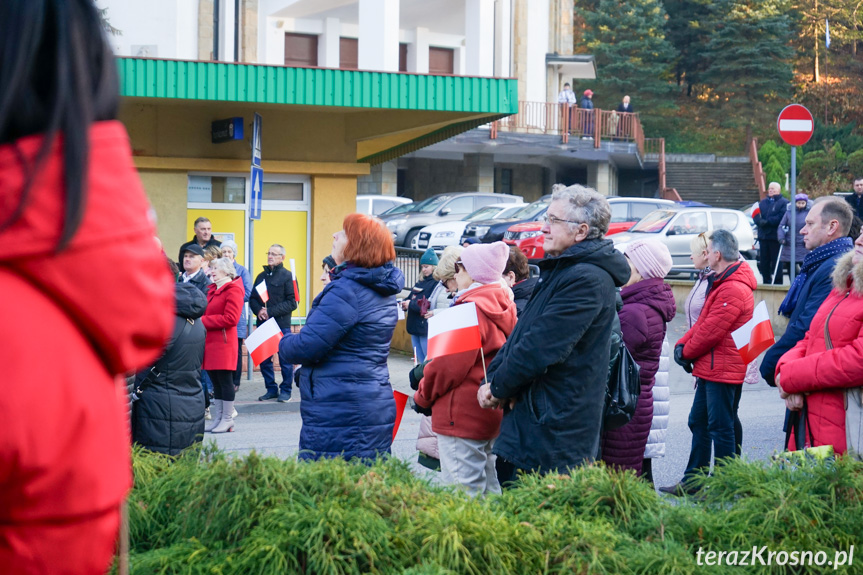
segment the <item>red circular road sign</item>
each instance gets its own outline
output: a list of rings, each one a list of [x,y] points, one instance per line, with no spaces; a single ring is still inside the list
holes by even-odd
[[[787,106],[780,112],[777,123],[777,127],[780,135],[784,142],[792,146],[801,146],[807,143],[810,139],[814,130],[814,123],[813,116],[807,108],[798,104],[792,104]]]

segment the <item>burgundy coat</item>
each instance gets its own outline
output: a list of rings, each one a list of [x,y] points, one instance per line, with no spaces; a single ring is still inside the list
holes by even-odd
[[[833,290],[817,311],[803,340],[782,356],[777,365],[778,383],[787,393],[807,393],[808,420],[815,446],[833,445],[835,453],[841,454],[846,452],[845,407],[845,388],[863,386],[863,263],[852,265],[853,251],[838,259],[833,275]],[[826,349],[825,330],[828,316],[832,350]],[[795,442],[792,436],[790,449],[794,449]]]
[[[206,334],[204,358],[202,367],[206,370],[235,370],[238,356],[237,337],[237,323],[240,317],[244,301],[245,290],[241,278],[237,278],[219,288],[214,284],[209,285],[207,297],[208,302],[205,314],[202,318],[202,322],[207,330]]]
[[[640,474],[646,445],[653,418],[653,390],[667,324],[676,314],[676,305],[672,290],[660,277],[641,281],[621,289],[623,305],[619,313],[624,344],[640,367],[641,391],[635,415],[630,422],[620,428],[606,431],[603,435],[602,448],[602,461],[619,468],[631,469]]]

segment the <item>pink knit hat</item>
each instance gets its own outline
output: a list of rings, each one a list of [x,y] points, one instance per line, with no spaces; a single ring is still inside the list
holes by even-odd
[[[644,279],[663,278],[667,275],[672,266],[672,258],[668,248],[663,244],[655,240],[638,240],[628,245],[625,249],[624,253],[632,262],[638,272]]]
[[[509,256],[510,250],[506,243],[500,241],[489,244],[473,244],[463,250],[460,258],[469,276],[476,282],[483,284],[490,284],[500,280]]]

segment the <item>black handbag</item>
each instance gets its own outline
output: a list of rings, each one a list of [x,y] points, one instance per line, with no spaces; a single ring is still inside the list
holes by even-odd
[[[631,420],[635,413],[641,389],[640,374],[640,368],[626,347],[621,343],[618,356],[609,373],[606,394],[606,401],[603,425],[604,430],[616,429],[624,426]]]

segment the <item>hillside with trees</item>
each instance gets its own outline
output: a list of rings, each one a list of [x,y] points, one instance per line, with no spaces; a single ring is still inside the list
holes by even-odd
[[[624,93],[631,95],[649,137],[665,137],[667,152],[742,155],[753,136],[763,143],[771,139],[779,143],[775,119],[784,106],[794,101],[809,107],[816,119],[816,132],[798,163],[809,167],[810,185],[821,185],[824,178],[835,180],[823,190],[850,189],[850,175],[863,168],[863,12],[863,0],[601,0],[585,0],[576,8],[575,52],[595,55],[598,80],[591,82],[596,108],[614,108]]]

